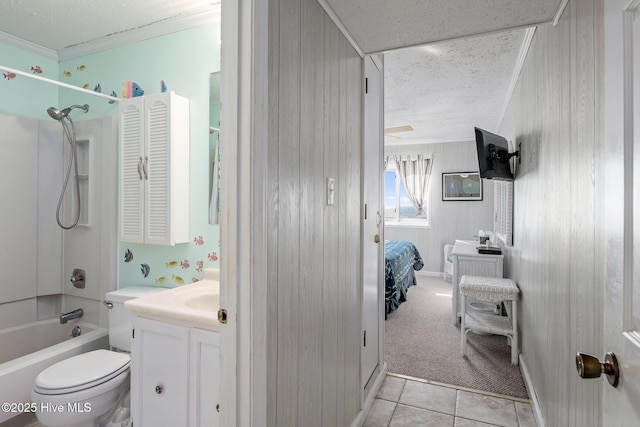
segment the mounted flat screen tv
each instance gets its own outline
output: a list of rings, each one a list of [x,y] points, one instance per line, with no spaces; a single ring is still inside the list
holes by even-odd
[[[515,178],[511,170],[510,162],[510,158],[514,156],[518,156],[520,152],[509,153],[508,141],[503,137],[479,128],[475,127],[475,134],[480,176],[481,178],[512,181]]]

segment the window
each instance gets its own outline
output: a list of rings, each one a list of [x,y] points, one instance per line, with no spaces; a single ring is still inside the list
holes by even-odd
[[[389,161],[384,176],[384,216],[386,225],[407,225],[428,226],[429,198],[429,193],[428,189],[424,202],[424,209],[422,215],[417,215],[417,210],[410,201],[394,161]]]

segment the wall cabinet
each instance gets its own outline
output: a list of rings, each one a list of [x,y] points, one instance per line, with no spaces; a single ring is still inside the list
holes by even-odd
[[[119,194],[119,239],[123,242],[145,243],[170,245],[189,242],[189,100],[172,92],[163,93],[120,100],[120,144],[119,161],[120,171]]]
[[[181,326],[144,318],[136,317],[134,321],[134,337],[132,346],[131,385],[131,404],[133,425],[139,427],[164,425],[198,427],[217,427],[219,423],[218,404],[219,398],[219,333]]]

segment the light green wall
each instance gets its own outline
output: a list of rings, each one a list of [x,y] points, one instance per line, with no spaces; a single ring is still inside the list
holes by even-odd
[[[169,90],[190,99],[190,225],[191,243],[173,246],[163,246],[123,243],[119,245],[119,276],[120,286],[162,284],[166,286],[174,286],[203,278],[202,268],[219,266],[219,227],[208,224],[209,178],[209,74],[220,69],[219,51],[220,27],[219,22],[61,62],[59,68],[59,80],[78,86],[88,85],[92,91],[99,82],[103,93],[110,94],[113,90],[120,98],[124,89],[123,82],[132,81],[138,83],[147,94],[160,93],[160,81],[164,80]],[[117,104],[109,104],[108,100],[64,89],[60,91],[60,106],[89,103],[90,111],[84,118],[109,114],[117,114]],[[142,263],[151,267],[148,276],[144,278],[141,268]],[[131,262],[125,262],[125,254],[128,249],[133,255]],[[79,120],[80,112],[74,115]]]
[[[31,66],[39,65],[43,71],[42,76],[81,87],[87,84],[92,91],[99,82],[103,93],[110,94],[115,91],[117,97],[122,97],[123,82],[133,81],[139,84],[147,94],[160,93],[160,80],[165,81],[168,90],[190,99],[190,228],[192,242],[171,247],[137,244],[119,244],[119,286],[140,285],[153,285],[165,278],[164,286],[174,286],[203,278],[202,268],[219,267],[219,226],[208,225],[209,178],[209,74],[220,70],[220,21],[198,27],[68,60],[58,62],[0,43],[0,64],[13,68],[29,72]],[[31,117],[50,120],[45,110],[50,106],[66,107],[73,104],[90,104],[90,112],[86,115],[77,110],[72,115],[75,121],[118,114],[118,103],[111,104],[105,99],[19,76],[11,80],[2,78],[0,82],[0,111]],[[141,264],[146,264],[151,268],[148,277],[144,278],[141,272]],[[124,254],[129,249],[133,255],[131,262],[124,262]]]
[[[46,112],[47,107],[57,105],[58,97],[58,90],[57,86],[18,75],[14,78],[10,78],[8,71],[0,70],[2,77],[0,81],[0,111],[16,115],[40,119],[45,119],[49,117]],[[32,73],[31,67],[38,67],[42,72],[35,75],[57,80],[58,72],[58,64],[55,60],[0,42],[0,65],[28,73]]]

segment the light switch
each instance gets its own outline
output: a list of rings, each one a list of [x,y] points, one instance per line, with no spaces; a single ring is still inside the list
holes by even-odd
[[[335,186],[335,182],[333,178],[327,178],[326,181],[326,188],[327,186],[326,192],[327,202],[326,200],[327,206],[333,206],[334,204]]]

